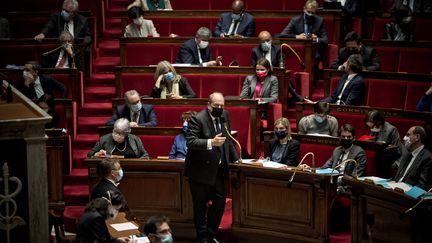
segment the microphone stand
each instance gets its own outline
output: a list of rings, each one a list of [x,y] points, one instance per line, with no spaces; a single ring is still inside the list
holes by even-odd
[[[54,52],[63,47],[63,45],[61,45],[53,49],[42,54],[44,56],[46,56]]]
[[[295,55],[299,62],[299,63],[304,70],[306,67],[305,63],[302,60],[298,54],[289,44],[283,43],[281,45],[281,58],[279,66],[280,68],[284,68],[286,66],[283,63],[283,48],[284,46],[289,48],[294,55]]]
[[[309,152],[305,154],[298,165],[296,166],[292,175],[291,176],[291,177],[288,182],[288,186],[291,186],[295,175],[298,170],[299,167],[300,169],[300,166],[307,157],[307,156],[311,155],[312,157],[312,171],[315,167],[315,162],[314,153],[310,152]]]
[[[332,173],[333,173],[334,170],[349,162],[354,162],[355,166],[354,165],[353,177],[357,179],[358,178],[357,171],[358,164],[356,160],[352,159],[347,159],[343,161],[338,165],[332,168]],[[333,184],[333,178],[334,176],[335,175],[331,174],[330,183]]]
[[[239,158],[238,160],[241,164],[242,160],[242,149],[240,144],[230,133],[230,132],[227,127],[226,122],[224,117],[220,117],[220,119],[222,123],[223,124],[228,136],[234,141],[235,141],[235,142],[239,148]]]

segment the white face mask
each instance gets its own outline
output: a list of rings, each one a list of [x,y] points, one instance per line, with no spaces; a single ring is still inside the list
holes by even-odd
[[[404,136],[403,140],[404,142],[405,147],[409,150],[409,148],[410,148],[412,144],[409,137],[408,136]]]
[[[116,182],[118,182],[122,180],[124,174],[122,169],[121,168],[118,172],[118,175],[116,177]]]
[[[209,41],[204,41],[202,39],[198,45],[200,49],[204,49],[207,48],[208,44],[209,46]]]
[[[33,75],[28,71],[23,71],[23,77],[24,79],[28,78],[32,79],[33,77]]]
[[[109,219],[113,219],[114,220],[117,216],[119,211],[115,208],[111,206],[108,208],[108,211]]]
[[[382,131],[378,128],[375,127],[370,129],[371,132],[376,132],[374,133],[379,132]]]
[[[136,25],[141,26],[142,25],[144,21],[143,17],[138,17],[140,18],[133,19],[133,23]]]

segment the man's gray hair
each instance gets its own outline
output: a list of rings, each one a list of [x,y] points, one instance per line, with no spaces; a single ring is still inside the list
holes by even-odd
[[[197,30],[196,34],[196,38],[197,37],[201,39],[209,39],[211,37],[211,33],[209,29],[205,27],[201,27]]]
[[[124,95],[124,100],[125,98],[126,103],[128,103],[128,97],[133,95],[137,95],[140,96],[138,92],[135,90],[128,90],[130,91],[126,91]]]
[[[71,6],[72,4],[74,12],[78,11],[79,7],[79,4],[77,0],[64,0],[63,4],[63,8],[70,4]]]
[[[117,120],[116,121],[114,124],[114,129],[120,130],[121,131],[125,133],[130,133],[131,129],[130,127],[130,123],[128,119],[124,118],[121,118]]]

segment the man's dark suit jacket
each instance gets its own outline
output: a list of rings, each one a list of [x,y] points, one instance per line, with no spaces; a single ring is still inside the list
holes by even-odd
[[[92,188],[91,195],[91,200],[103,197],[106,192],[110,190],[118,194],[122,194],[121,192],[112,182],[105,178],[103,178]],[[128,211],[128,206],[126,202],[124,206],[120,211]]]
[[[213,186],[216,180],[218,172],[219,164],[221,160],[221,154],[220,149],[214,147],[210,150],[207,149],[207,140],[213,138],[217,135],[215,128],[214,123],[210,115],[209,111],[206,109],[199,112],[196,116],[192,116],[188,124],[188,129],[186,137],[188,150],[185,162],[185,176],[195,182]],[[230,121],[228,112],[224,111],[222,116],[225,118],[228,131],[222,125],[222,134],[226,139],[223,145],[225,160],[228,164],[237,161],[238,159],[232,140],[228,137],[227,132],[231,132],[230,125]],[[224,176],[228,175],[228,166],[225,166],[224,171]]]
[[[8,20],[4,18],[0,18],[0,38],[11,38],[10,30],[9,25],[9,24]]]
[[[236,34],[238,34],[247,37],[254,37],[255,35],[255,22],[254,18],[251,14],[247,13],[243,13],[239,21],[237,30]],[[230,12],[226,13],[222,13],[219,18],[219,20],[214,30],[214,35],[219,38],[222,33],[228,33],[229,30],[232,22],[232,14],[233,13]],[[233,31],[234,32],[235,28]]]
[[[363,176],[365,172],[366,168],[366,163],[367,159],[365,151],[359,146],[355,145],[353,145],[350,150],[348,154],[347,159],[352,159],[356,160],[357,164],[357,176]],[[343,150],[342,146],[339,146],[334,149],[332,156],[321,168],[334,168],[338,165]],[[345,174],[349,175],[353,175],[355,164],[351,162],[347,162],[345,166],[344,173]]]
[[[304,14],[299,16],[293,17],[289,23],[285,28],[278,36],[283,37],[295,38],[296,35],[300,34],[305,32],[304,25]],[[311,23],[311,28],[310,32],[311,34],[315,34],[318,38],[318,43],[323,45],[327,45],[328,43],[328,39],[326,31],[324,25],[324,20],[321,16],[314,15],[314,20],[312,24]]]
[[[144,104],[142,104],[142,107],[140,111],[139,123],[138,121],[139,126],[148,126],[152,127],[157,125],[157,118],[152,105]],[[131,118],[130,108],[126,105],[121,105],[117,107],[117,111],[115,115],[109,120],[107,121],[106,125],[110,126],[114,125],[115,121],[120,118],[125,118],[129,120],[130,122]]]
[[[380,60],[378,55],[375,49],[371,47],[368,47],[363,45],[361,48],[360,55],[362,56],[364,68],[370,71],[379,71],[380,69]],[[333,61],[330,67],[332,69],[338,69],[339,66],[346,62],[350,54],[347,48],[345,47],[344,47],[340,49],[338,57]]]
[[[55,68],[61,51],[61,49],[58,50],[44,57],[43,67],[48,68]],[[77,69],[81,69],[82,65],[82,59],[81,50],[78,48],[77,48],[73,50],[74,52],[74,57],[75,65]],[[69,67],[72,67],[72,63],[73,63],[72,59],[73,58],[68,55],[68,59]]]
[[[65,22],[61,15],[61,12],[51,15],[49,20],[41,32],[47,37],[55,38],[59,37],[64,30],[64,26]],[[74,38],[84,38],[84,44],[89,45],[91,42],[91,35],[89,27],[87,18],[77,13],[73,20],[74,24]]]
[[[420,12],[428,13],[432,12],[432,1],[428,0],[412,0],[410,1],[414,1],[412,12],[415,13],[422,13]],[[390,11],[394,11],[399,8],[403,5],[404,0],[395,0],[393,5],[390,10]]]
[[[178,63],[186,63],[196,65],[200,65],[198,53],[197,44],[195,40],[195,38],[193,38],[189,40],[183,43],[183,44],[180,48],[175,62]],[[203,62],[207,62],[211,60],[212,60],[212,54],[211,56],[210,46],[206,46],[208,47],[204,49],[200,49],[201,57]]]
[[[299,162],[298,158],[300,149],[300,142],[296,140],[292,139],[290,139],[287,144],[283,153],[280,163],[282,163],[291,166],[297,166]],[[271,156],[274,152],[276,148],[279,143],[279,140],[275,139],[275,140],[270,141],[270,154]]]
[[[364,97],[365,90],[365,86],[363,78],[358,73],[350,82],[345,89],[342,95],[341,100],[346,105],[362,105]],[[321,101],[331,103],[336,103],[339,95],[343,88],[344,84],[348,77],[348,74],[344,74],[339,82],[338,86],[331,95]]]
[[[106,243],[111,242],[117,242],[115,238],[111,237],[106,224],[105,219],[99,212],[95,211],[89,211],[84,213],[81,217],[77,227],[77,234],[76,238],[78,242],[88,243],[93,242],[102,242]]]
[[[261,45],[259,45],[259,46],[252,49],[252,51],[250,63],[252,67],[255,67],[257,61],[261,58],[265,58],[266,53],[262,51]],[[280,62],[281,56],[281,50],[279,46],[277,46],[271,45],[271,63],[273,67],[278,67]]]
[[[49,76],[44,75],[40,75],[39,77],[42,88],[45,94],[48,94],[54,97],[58,97],[54,95],[54,91],[58,91],[60,93],[60,97],[62,98],[66,98],[68,94],[68,90],[66,86],[60,82],[54,79]],[[30,99],[37,99],[37,96],[34,88],[28,87],[24,85],[23,81],[18,88],[24,95]]]
[[[404,179],[401,181],[411,185],[420,187],[425,190],[429,190],[432,186],[432,155],[430,151],[425,147],[419,152],[419,153],[415,159],[408,172]],[[394,179],[397,181],[402,177],[404,173],[406,168],[410,162],[408,157],[410,153],[404,153],[402,156],[399,168]]]

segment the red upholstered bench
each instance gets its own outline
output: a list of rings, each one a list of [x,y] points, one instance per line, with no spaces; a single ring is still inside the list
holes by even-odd
[[[373,21],[372,29],[371,34],[371,39],[376,40],[381,40],[385,38],[384,27],[385,29],[385,24],[389,23],[393,21],[393,19],[389,18],[374,18]]]
[[[432,24],[432,20],[429,18],[415,18],[415,22],[414,39],[417,41],[432,41],[432,33],[429,29]]]
[[[409,110],[416,110],[416,106],[421,97],[430,86],[430,84],[426,82],[422,83],[418,82],[407,82],[407,87],[405,105],[404,109]]]
[[[117,92],[119,92],[120,96],[123,97],[125,92],[129,90],[135,89],[136,90],[141,94],[139,95],[150,95],[153,87],[154,85],[154,74],[144,73],[123,73],[125,74],[121,74],[120,78],[121,80],[120,84],[117,88]]]
[[[139,135],[143,143],[144,147],[149,154],[150,158],[156,158],[159,156],[168,156],[175,137],[173,136],[169,136],[143,135]],[[177,122],[180,123],[180,121]]]
[[[377,53],[380,58],[381,71],[390,72],[397,72],[399,69],[399,64],[400,48],[396,47],[375,47]],[[409,60],[412,61],[414,60]]]
[[[367,96],[366,103],[368,106],[386,108],[392,108],[403,109],[405,106],[405,101],[404,97],[406,97],[406,82],[398,80],[368,80],[368,87],[366,95]]]
[[[157,64],[160,60],[166,60],[170,62],[174,62],[178,50],[179,44],[159,44],[155,43],[149,44],[145,44],[137,43],[139,44],[132,43],[128,43],[125,47],[125,65],[130,66],[138,66],[153,65]]]
[[[430,58],[432,54],[432,50],[429,48],[400,48],[400,55],[398,71],[400,72],[417,73],[424,73],[428,74],[432,72],[432,67],[430,64]]]

